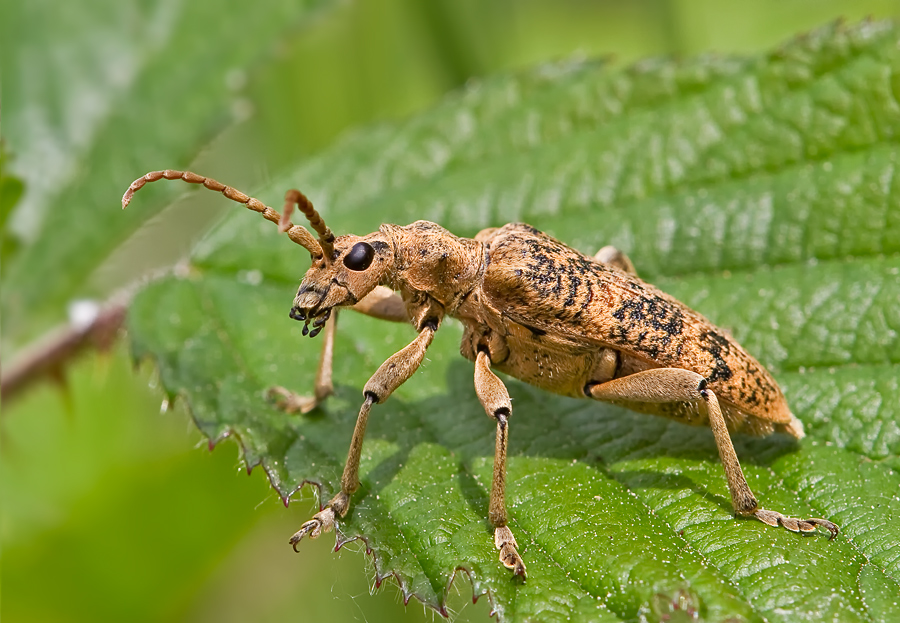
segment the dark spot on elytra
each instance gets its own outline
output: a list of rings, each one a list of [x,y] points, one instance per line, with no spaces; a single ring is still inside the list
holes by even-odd
[[[593,289],[589,280],[586,284],[587,294],[582,303],[581,307],[582,311],[588,308],[593,299],[594,294]]]
[[[636,296],[622,301],[617,309],[611,312],[611,317],[619,321],[608,332],[610,342],[621,346],[626,350],[642,354],[651,360],[658,361],[661,356],[668,361],[674,360],[671,356],[666,356],[670,348],[676,349],[679,354],[683,346],[683,336],[685,329],[685,318],[682,310],[659,296],[650,294]]]
[[[777,393],[775,389],[769,381],[767,375],[758,366],[753,365],[752,361],[748,359],[745,364],[740,385],[738,389],[739,396],[744,403],[751,406],[757,406],[771,401]]]
[[[624,345],[629,345],[629,337],[628,332],[623,325],[615,325],[610,328],[609,335],[610,342]]]
[[[569,283],[569,295],[564,304],[567,307],[574,306],[579,295],[579,288],[582,282],[580,278],[570,274],[568,279]]]
[[[714,360],[714,368],[707,377],[710,382],[729,380],[733,375],[732,371],[724,357],[730,354],[731,350],[731,344],[729,339],[714,331],[710,330],[701,334],[699,340],[701,349],[711,355]]]
[[[669,336],[680,336],[684,331],[684,317],[681,310],[659,297],[642,295],[638,297],[624,300],[619,308],[612,312],[611,316],[621,321],[626,328],[636,328],[642,325],[663,332]]]

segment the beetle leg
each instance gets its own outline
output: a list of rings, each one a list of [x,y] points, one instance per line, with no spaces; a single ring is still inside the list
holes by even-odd
[[[334,308],[331,315],[324,328],[324,339],[315,381],[313,396],[298,394],[280,386],[271,387],[267,391],[267,397],[286,413],[308,413],[320,405],[329,396],[333,394],[333,383],[332,378],[334,341],[338,312],[338,308]],[[380,319],[398,322],[409,322],[405,304],[401,297],[388,288],[379,286],[350,309]]]
[[[332,379],[334,342],[338,313],[338,309],[334,309],[324,328],[324,339],[315,380],[313,396],[306,396],[295,393],[281,386],[275,386],[267,389],[267,397],[286,413],[308,413],[314,409],[333,393],[333,383]]]
[[[369,413],[373,404],[383,402],[414,373],[421,363],[437,329],[437,320],[435,323],[426,325],[413,342],[387,359],[371,377],[364,388],[365,399],[358,415],[341,481],[341,489],[314,518],[302,525],[289,541],[296,551],[297,543],[308,534],[312,539],[332,529],[336,518],[345,516],[349,508],[350,497],[359,487],[359,468],[361,452]]]
[[[742,471],[717,399],[713,391],[708,388],[706,379],[694,372],[677,368],[663,368],[647,370],[599,384],[588,384],[585,388],[586,395],[598,400],[622,403],[666,403],[682,401],[704,404],[726,475],[734,509],[737,514],[755,517],[766,524],[774,526],[780,524],[791,531],[814,532],[819,525],[829,530],[832,538],[838,533],[838,527],[830,521],[816,518],[803,520],[787,517],[777,512],[760,509]]]
[[[635,268],[628,256],[614,246],[609,245],[602,248],[594,255],[594,259],[599,262],[610,265],[624,272],[637,276]]]
[[[508,432],[508,421],[511,415],[512,407],[508,392],[503,382],[490,370],[490,359],[487,353],[482,350],[477,353],[475,365],[475,384],[476,392],[488,416],[497,422],[495,453],[489,508],[489,518],[495,529],[494,534],[495,546],[500,551],[499,560],[517,576],[526,577],[526,566],[517,551],[517,544],[513,535],[507,524],[508,520],[505,501],[506,467]]]
[[[604,348],[600,353],[599,359],[591,377],[595,382],[604,382],[612,379],[615,377],[620,365],[620,356],[619,352],[611,348]]]
[[[404,301],[400,296],[385,286],[378,286],[352,307],[353,310],[379,319],[397,322],[409,322],[409,318]]]

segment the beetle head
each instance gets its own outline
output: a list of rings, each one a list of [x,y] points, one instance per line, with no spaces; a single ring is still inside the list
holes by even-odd
[[[324,256],[313,256],[313,264],[304,276],[290,312],[290,317],[305,322],[303,334],[313,337],[319,333],[335,307],[353,305],[362,299],[384,280],[394,264],[393,250],[384,234],[377,232],[363,237],[348,235],[338,237],[334,240],[332,256],[326,260]],[[310,321],[314,327],[309,329]]]
[[[313,264],[304,277],[290,313],[292,318],[305,322],[304,335],[316,336],[324,325],[334,307],[355,304],[374,289],[386,277],[394,264],[393,248],[384,233],[376,232],[364,237],[349,235],[336,238],[306,196],[298,190],[289,190],[285,195],[284,213],[280,214],[260,201],[224,184],[189,171],[165,170],[150,172],[133,182],[122,198],[122,207],[126,208],[135,193],[148,183],[163,179],[180,180],[220,192],[228,198],[242,204],[274,223],[294,242],[310,252]],[[314,237],[307,229],[290,221],[291,214],[296,207],[303,214],[319,238]],[[314,329],[307,328],[311,321]]]

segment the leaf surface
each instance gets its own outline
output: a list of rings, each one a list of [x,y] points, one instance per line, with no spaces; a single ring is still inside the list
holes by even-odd
[[[289,186],[304,189],[336,232],[371,232],[381,223],[433,219],[461,236],[517,219],[526,221],[588,253],[612,242],[630,254],[641,274],[722,325],[774,372],[809,435],[805,440],[735,438],[748,481],[765,507],[797,516],[829,517],[842,526],[839,538],[806,537],[734,517],[711,432],[593,402],[556,397],[508,379],[515,410],[511,420],[508,495],[511,524],[530,573],[521,585],[498,563],[487,515],[494,431],[473,391],[472,365],[458,357],[459,326],[448,322],[438,334],[421,371],[372,413],[362,455],[360,488],[340,529],[339,542],[362,537],[373,553],[378,579],[394,574],[405,592],[440,610],[455,572],[468,573],[477,595],[487,593],[500,620],[666,620],[676,613],[710,621],[890,621],[895,614],[900,574],[900,499],[898,491],[900,332],[900,215],[896,177],[900,120],[900,31],[888,23],[822,29],[759,58],[650,61],[619,71],[597,63],[560,64],[485,80],[404,123],[362,130],[291,171],[259,195],[272,206]],[[309,416],[286,416],[266,403],[263,392],[272,385],[311,390],[320,344],[307,342],[286,314],[308,258],[265,221],[238,209],[197,248],[192,276],[155,282],[138,296],[130,320],[135,354],[156,359],[166,391],[185,397],[200,428],[212,441],[236,436],[249,466],[261,464],[284,499],[307,481],[319,485],[325,501],[337,490],[364,383],[379,364],[415,337],[411,328],[345,313],[340,317],[335,359],[336,396]]]

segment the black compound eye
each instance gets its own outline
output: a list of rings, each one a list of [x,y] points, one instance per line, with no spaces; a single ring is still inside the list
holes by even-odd
[[[344,257],[343,264],[349,269],[355,271],[364,271],[370,266],[374,258],[375,252],[374,248],[369,244],[365,242],[358,242],[352,248],[348,254]]]

